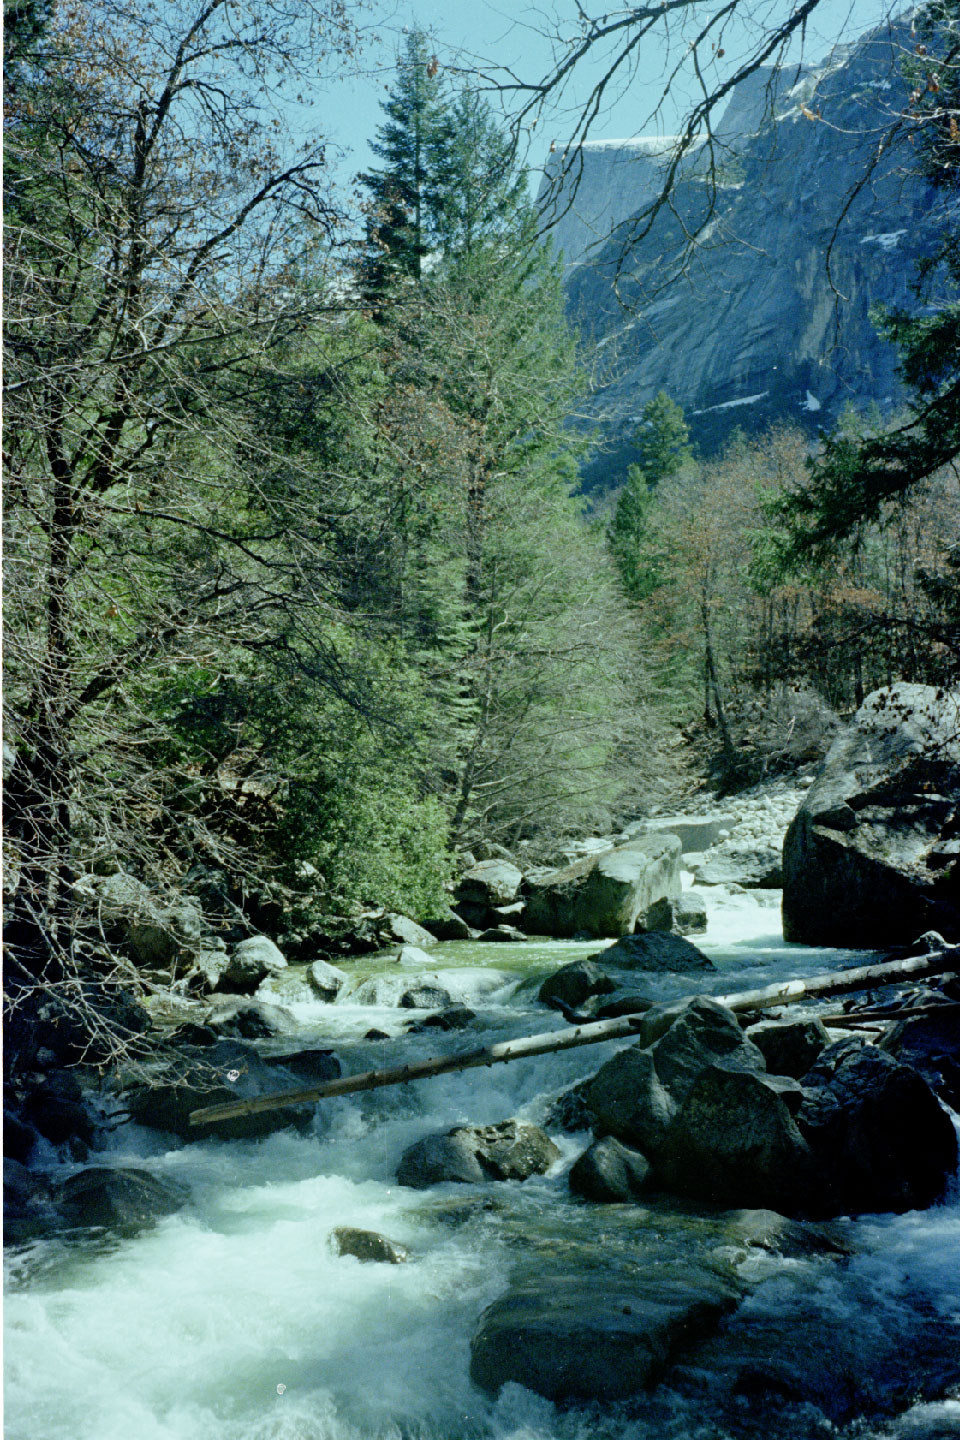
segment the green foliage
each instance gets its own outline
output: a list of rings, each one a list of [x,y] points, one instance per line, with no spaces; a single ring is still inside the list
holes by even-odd
[[[644,408],[635,441],[640,457],[639,462],[630,466],[608,531],[607,542],[625,593],[634,602],[648,598],[661,582],[662,557],[655,557],[647,544],[649,523],[659,485],[677,474],[692,460],[693,453],[688,441],[689,432],[680,407],[661,390]]]
[[[679,472],[685,463],[692,459],[692,450],[689,444],[689,433],[681,407],[661,390],[643,409],[640,424],[633,440],[639,453],[638,464],[648,486],[653,489],[662,481]]]

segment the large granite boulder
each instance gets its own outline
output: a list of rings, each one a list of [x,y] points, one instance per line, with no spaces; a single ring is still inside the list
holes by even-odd
[[[790,1214],[804,1208],[813,1165],[810,1150],[793,1117],[804,1097],[797,1081],[719,1063],[704,1068],[692,1083],[656,1153],[656,1172],[659,1182],[680,1194],[722,1205],[774,1208]]]
[[[401,1185],[420,1188],[443,1182],[476,1183],[493,1180],[524,1180],[532,1175],[544,1173],[561,1153],[546,1134],[537,1126],[510,1120],[494,1125],[457,1127],[444,1134],[428,1136],[404,1151],[396,1176]]]
[[[186,1202],[186,1192],[182,1186],[156,1176],[140,1168],[93,1166],[77,1172],[55,1187],[52,1198],[67,1225],[85,1228],[106,1227],[127,1231],[141,1227],[177,1210]]]
[[[734,1013],[707,997],[699,997],[681,1007],[666,1032],[652,1044],[641,1042],[619,1052],[599,1070],[587,1090],[587,1101],[600,1129],[635,1147],[655,1163],[679,1110],[701,1072],[718,1061],[731,1068],[764,1071],[763,1054],[745,1038]]]
[[[819,1019],[813,1017],[805,1019],[766,1020],[749,1026],[746,1031],[746,1037],[762,1051],[769,1073],[800,1079],[809,1071],[830,1041],[828,1031]]]
[[[953,1123],[920,1073],[873,1046],[841,1041],[824,1052],[804,1081],[806,1095],[796,1121],[816,1160],[816,1192],[809,1198],[806,1209],[825,1215],[882,1211],[901,1212],[929,1205],[942,1194],[945,1185],[956,1169],[958,1150]]]
[[[473,905],[491,907],[507,905],[516,899],[523,877],[521,871],[510,861],[497,858],[480,861],[462,876],[457,889],[457,900]]]
[[[471,1378],[489,1392],[513,1381],[555,1402],[592,1401],[607,1403],[638,1395],[658,1381],[674,1360],[714,1331],[722,1318],[735,1308],[741,1295],[734,1282],[703,1266],[651,1265],[646,1272],[628,1276],[608,1275],[594,1270],[550,1272],[521,1281],[484,1311],[471,1345]]]
[[[146,969],[166,969],[175,963],[181,955],[200,946],[204,931],[203,913],[196,901],[188,897],[161,897],[140,880],[118,868],[110,875],[84,875],[73,890],[79,900],[95,905],[100,922],[109,938],[117,937],[126,942],[134,963]]]
[[[931,1087],[952,1110],[960,1111],[960,1009],[947,1005],[933,1009],[929,1014],[910,1017],[898,1022],[893,1029],[880,1043],[880,1049],[918,1070]]]
[[[917,684],[899,684],[875,692],[866,699],[845,733],[832,746],[822,770],[790,826],[784,844],[783,924],[786,939],[803,943],[871,948],[911,942],[923,932],[934,928],[948,940],[960,940],[960,859],[955,852],[960,782],[960,693]]]
[[[237,944],[230,954],[227,965],[223,973],[223,981],[237,989],[252,990],[266,979],[276,975],[287,968],[287,959],[274,942],[264,935],[254,935]]]
[[[684,1196],[726,1206],[769,1207],[790,1215],[827,1216],[916,1208],[939,1197],[957,1164],[957,1143],[952,1123],[922,1075],[858,1038],[826,1047],[802,1079],[766,1072],[764,1054],[741,1030],[735,1015],[702,996],[679,1009],[659,1006],[638,1020],[639,1042],[610,1059],[587,1086],[586,1099],[599,1133],[614,1136],[650,1161],[653,1182]],[[771,1056],[799,1060],[802,1037],[786,1035],[782,1046],[760,1034]],[[819,1045],[820,1035],[810,1034],[807,1044]]]
[[[187,1051],[158,1068],[149,1080],[138,1078],[123,1091],[122,1101],[132,1120],[190,1141],[217,1137],[235,1139],[257,1138],[287,1126],[306,1127],[312,1119],[312,1108],[303,1104],[288,1106],[199,1126],[191,1126],[189,1118],[193,1110],[304,1088],[302,1080],[281,1066],[268,1064],[251,1045],[228,1038],[191,1052]],[[334,1079],[340,1075],[339,1061],[331,1054],[319,1079]]]
[[[569,938],[583,933],[601,938],[630,934],[639,919],[663,899],[680,897],[680,839],[670,834],[643,836],[625,845],[585,857],[561,869],[526,882],[526,907],[521,921],[527,933]]]
[[[616,982],[591,960],[578,960],[562,967],[547,978],[542,984],[538,992],[538,999],[543,1003],[560,1008],[564,1006],[577,1007],[593,996],[613,993],[617,989]]]
[[[714,964],[699,948],[680,936],[662,931],[646,931],[621,937],[615,944],[591,958],[602,960],[606,966],[630,970],[666,973],[684,973],[716,970]]]

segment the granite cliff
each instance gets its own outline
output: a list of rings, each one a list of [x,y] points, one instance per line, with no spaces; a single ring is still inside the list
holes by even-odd
[[[887,133],[907,102],[900,62],[912,45],[907,21],[873,31],[852,46],[837,48],[820,68],[759,71],[737,89],[717,127],[711,160],[717,191],[710,221],[690,253],[683,238],[705,218],[710,199],[708,147],[702,145],[684,160],[669,208],[663,208],[648,234],[623,253],[625,226],[656,194],[675,142],[670,137],[588,142],[572,157],[550,156],[540,198],[566,262],[569,307],[597,369],[598,385],[588,410],[609,443],[587,480],[615,480],[631,456],[629,435],[645,403],[661,388],[683,405],[697,440],[711,449],[735,426],[757,431],[778,420],[829,427],[846,401],[893,411],[902,401],[893,348],[878,337],[869,315],[874,305],[917,307],[911,288],[918,259],[932,249],[938,220],[934,192],[910,170],[914,152],[907,143],[886,144]]]

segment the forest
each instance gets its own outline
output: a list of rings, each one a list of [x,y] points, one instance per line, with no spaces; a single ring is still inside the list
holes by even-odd
[[[565,313],[561,259],[541,232],[513,135],[482,90],[441,67],[423,30],[406,36],[375,132],[378,165],[360,177],[362,223],[332,197],[322,143],[286,147],[270,94],[351,61],[360,40],[349,6],[117,6],[11,1],[4,15],[7,112],[4,515],[7,976],[14,993],[109,980],[87,958],[75,887],[82,872],[119,866],[162,894],[208,893],[232,920],[306,938],[328,919],[383,905],[423,919],[443,911],[458,855],[489,843],[548,853],[560,838],[610,828],[708,780],[722,792],[820,755],[841,717],[892,678],[947,683],[958,671],[957,301],[923,307],[924,286],[955,293],[960,257],[951,231],[917,280],[917,312],[880,316],[913,399],[892,426],[853,408],[818,444],[788,426],[697,455],[680,408],[661,392],[637,419],[638,462],[584,496],[578,468],[600,439],[570,421],[591,383],[590,364]],[[930,45],[910,61],[909,161],[949,196],[956,186],[956,13],[939,0],[925,11]]]

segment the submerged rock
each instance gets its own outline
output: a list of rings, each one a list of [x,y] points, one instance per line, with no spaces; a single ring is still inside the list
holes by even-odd
[[[513,1381],[555,1402],[586,1401],[612,1402],[638,1395],[660,1379],[673,1361],[710,1333],[738,1303],[740,1292],[734,1282],[702,1266],[652,1267],[648,1273],[628,1277],[586,1273],[547,1273],[520,1283],[484,1311],[471,1345],[471,1379],[483,1388],[492,1392]]]
[[[343,1256],[351,1256],[365,1263],[381,1263],[398,1264],[406,1262],[409,1258],[407,1249],[377,1232],[351,1227],[338,1227],[332,1233],[332,1242],[337,1254]]]
[[[138,1228],[181,1208],[188,1195],[183,1187],[138,1168],[93,1166],[85,1169],[69,1177],[53,1190],[51,1198],[68,1225],[87,1228],[102,1227],[123,1229]]]
[[[546,1134],[537,1126],[510,1120],[495,1125],[457,1127],[443,1134],[429,1136],[404,1151],[396,1176],[400,1184],[419,1189],[447,1181],[474,1183],[492,1180],[523,1180],[535,1174],[543,1174],[561,1154]]]

